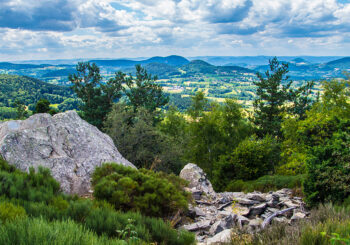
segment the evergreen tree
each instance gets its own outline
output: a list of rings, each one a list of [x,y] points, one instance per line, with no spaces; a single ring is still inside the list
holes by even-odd
[[[130,103],[134,108],[135,111],[137,108],[141,107],[145,108],[151,112],[155,111],[156,109],[165,105],[169,102],[169,98],[164,94],[161,86],[156,84],[157,76],[153,76],[147,73],[146,69],[140,66],[141,65],[136,65],[136,76],[135,78],[130,75],[130,77],[126,77],[125,74],[123,75],[125,83],[127,84],[128,88],[125,92],[128,98]]]
[[[84,102],[80,109],[82,110],[82,116],[85,120],[101,129],[106,116],[111,110],[112,105],[115,100],[121,97],[122,84],[125,79],[125,74],[120,72],[116,73],[115,77],[110,79],[105,85],[102,81],[102,77],[100,74],[100,69],[95,64],[91,64],[87,62],[80,62],[76,67],[77,73],[69,75],[69,79],[73,84],[72,88],[76,93],[79,98]]]

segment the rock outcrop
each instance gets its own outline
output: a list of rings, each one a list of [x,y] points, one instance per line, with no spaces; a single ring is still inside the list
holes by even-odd
[[[181,172],[179,176],[189,181],[189,187],[187,191],[191,191],[195,204],[189,206],[188,216],[193,219],[193,222],[183,226],[183,228],[196,233],[196,238],[199,244],[220,244],[230,241],[231,229],[235,227],[242,229],[246,229],[247,232],[256,232],[264,228],[272,222],[282,222],[291,224],[306,217],[309,213],[304,209],[305,205],[300,197],[292,197],[292,191],[289,189],[283,189],[278,191],[266,193],[255,192],[246,194],[242,192],[233,192],[215,193],[210,182],[207,178],[203,170],[194,164],[187,164]]]
[[[60,182],[62,190],[67,193],[86,194],[90,189],[90,178],[96,166],[100,166],[103,162],[114,162],[133,167],[136,167],[121,156],[111,138],[80,118],[74,110],[52,116],[48,114],[36,114],[23,121],[17,120],[0,123],[0,155],[11,164],[24,171],[28,171],[30,167],[35,167],[42,166],[50,169],[54,178]]]

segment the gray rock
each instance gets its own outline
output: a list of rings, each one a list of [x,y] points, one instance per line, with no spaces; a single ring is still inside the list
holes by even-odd
[[[196,216],[205,216],[206,215],[204,211],[201,209],[197,207],[194,208],[194,209]]]
[[[255,206],[251,207],[249,212],[248,216],[253,217],[257,215],[259,215],[263,213],[264,213],[265,209],[266,209],[267,205],[266,203],[262,203],[262,204]]]
[[[194,188],[199,191],[201,191],[208,196],[212,197],[210,198],[214,198],[216,197],[216,193],[213,189],[212,185],[208,179],[207,179],[206,175],[202,169],[196,165],[195,164],[189,163],[182,169],[180,173],[180,177],[188,181],[189,181],[189,188]]]
[[[212,237],[207,240],[207,245],[218,244],[222,244],[230,242],[232,234],[231,230],[230,229],[226,229]]]
[[[191,224],[183,226],[183,228],[189,231],[194,231],[208,229],[210,227],[211,221],[209,220],[204,220],[202,221],[201,221]]]
[[[249,219],[243,216],[239,215],[237,215],[237,225],[241,228],[245,225],[249,224]]]
[[[251,200],[253,200],[261,202],[265,202],[266,200],[266,199],[263,194],[259,193],[248,193],[246,197]]]
[[[135,168],[135,166],[121,156],[114,144],[111,138],[80,118],[74,110],[52,116],[48,114],[36,114],[25,120],[8,121],[0,124],[0,155],[11,164],[24,171],[28,171],[31,166],[35,168],[42,166],[50,169],[53,176],[56,180],[60,182],[62,190],[67,193],[85,194],[89,192],[90,188],[90,177],[95,168],[105,162],[114,162]]]
[[[235,201],[240,204],[245,205],[251,205],[258,204],[261,202],[253,200],[252,200],[245,198],[235,198]]]
[[[292,223],[298,220],[304,219],[306,216],[307,215],[301,212],[297,212],[295,213],[294,213],[290,220],[291,224]]]
[[[211,227],[209,231],[209,233],[212,237],[213,236],[218,233],[224,230],[226,226],[226,223],[224,221],[218,220],[220,221],[215,222]]]

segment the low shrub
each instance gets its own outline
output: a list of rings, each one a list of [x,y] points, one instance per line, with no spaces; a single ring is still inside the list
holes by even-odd
[[[0,244],[3,245],[47,245],[51,244],[62,245],[74,245],[78,244],[83,245],[92,245],[90,244],[99,245],[125,245],[125,241],[112,240],[104,236],[98,236],[94,233],[84,228],[84,227],[69,220],[65,221],[60,221],[48,222],[41,218],[31,219],[27,218],[25,219],[17,220],[14,222],[9,222],[1,226],[0,227]]]
[[[297,189],[302,187],[302,183],[304,180],[306,175],[289,176],[275,175],[268,175],[260,177],[256,180],[248,181],[239,180],[235,180],[230,182],[225,189],[225,191],[238,192],[242,191],[245,192],[250,192],[257,191],[266,192],[274,190],[278,190],[284,188]]]
[[[56,195],[60,194],[60,186],[58,182],[52,177],[49,170],[42,167],[39,167],[37,172],[31,167],[29,173],[22,172],[18,170],[14,167],[9,165],[6,161],[0,160],[0,193],[5,196],[9,198],[14,198],[24,200],[39,202],[43,201],[48,202]]]
[[[5,201],[0,203],[0,221],[3,223],[10,221],[12,221],[18,218],[22,218],[26,217],[26,212],[23,207],[14,205],[14,204]]]
[[[118,164],[109,163],[97,168],[93,175],[92,181],[94,188],[94,198],[101,200],[105,200],[114,205],[117,210],[130,211],[138,211],[146,215],[158,217],[167,217],[175,213],[179,210],[186,209],[188,202],[189,194],[184,191],[182,187],[185,185],[185,181],[173,175],[169,175],[162,173],[156,173],[150,170],[142,169],[137,170],[130,167],[126,167]]]

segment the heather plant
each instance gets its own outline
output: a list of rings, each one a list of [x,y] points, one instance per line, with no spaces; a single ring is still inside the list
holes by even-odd
[[[92,183],[94,187],[94,195],[96,199],[105,200],[113,204],[116,209],[126,211],[138,211],[146,215],[160,217],[167,217],[175,213],[179,210],[187,209],[188,194],[182,190],[185,182],[179,178],[173,175],[169,175],[162,173],[156,173],[150,170],[142,169],[137,170],[130,167],[126,167],[118,164],[109,163],[97,168],[93,174]]]

